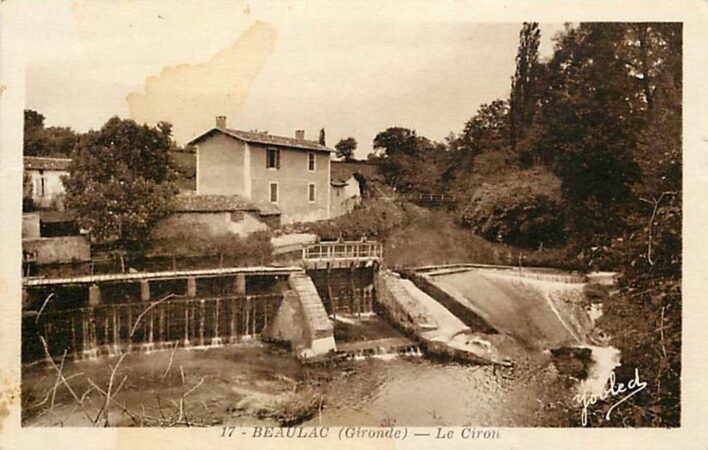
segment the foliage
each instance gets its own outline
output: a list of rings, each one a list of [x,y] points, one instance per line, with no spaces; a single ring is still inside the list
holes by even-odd
[[[463,131],[458,135],[450,135],[447,139],[448,150],[446,158],[441,162],[443,169],[442,184],[445,189],[470,196],[480,183],[479,178],[485,178],[487,174],[485,164],[481,160],[507,160],[508,164],[500,166],[493,163],[499,171],[493,173],[500,174],[514,168],[516,159],[509,151],[509,102],[502,100],[496,100],[488,104],[481,105],[474,116],[466,122]]]
[[[171,146],[171,125],[161,122],[156,128],[113,117],[98,131],[90,131],[82,137],[73,154],[68,176],[63,179],[67,194],[67,207],[75,211],[79,226],[90,231],[93,239],[99,242],[116,240],[122,242],[141,241],[147,238],[151,229],[169,212],[170,200],[176,192],[175,186],[171,183],[172,173],[169,166],[169,150]]]
[[[319,133],[319,137],[318,140],[319,144],[326,146],[326,141],[325,130],[326,129],[322,128]]]
[[[33,110],[24,110],[24,126],[23,151],[25,156],[58,157],[69,157],[77,143],[79,137],[74,131],[67,127],[49,127],[45,128],[44,123],[45,117],[40,113]]]
[[[597,24],[591,23],[568,29],[561,38],[549,66],[544,97],[538,121],[539,135],[534,145],[534,152],[561,178],[563,194],[572,210],[573,231],[585,235],[600,233],[616,233],[622,229],[622,208],[633,200],[631,185],[640,180],[640,170],[633,157],[641,121],[635,110],[635,98],[637,94],[634,83],[625,64],[617,58],[617,44],[623,40],[624,26],[620,24]]]
[[[509,126],[508,122],[509,104],[506,100],[496,100],[488,104],[484,104],[480,106],[477,112],[465,125],[458,142],[454,143],[455,146],[475,155],[485,152],[496,150],[507,146],[509,138]]]
[[[206,225],[190,224],[188,225],[179,225],[172,229],[169,236],[158,236],[151,239],[148,253],[152,256],[164,256],[185,257],[221,255],[232,263],[237,262],[243,264],[253,264],[260,265],[269,263],[272,258],[272,246],[269,234],[265,232],[256,232],[244,237],[229,233],[216,235],[210,232]]]
[[[560,192],[559,180],[549,173],[539,170],[527,170],[510,174],[497,184],[483,184],[460,210],[460,219],[477,233],[489,239],[522,247],[534,248],[540,246],[550,246],[563,242],[564,236],[564,220],[563,211],[564,207]]]
[[[519,34],[520,43],[516,59],[516,70],[512,79],[509,116],[510,122],[509,136],[512,149],[516,149],[516,142],[524,137],[526,131],[532,124],[535,111],[535,97],[534,92],[539,70],[538,54],[540,42],[540,31],[537,22],[529,23],[525,22]]]
[[[295,227],[294,231],[315,233],[323,240],[333,240],[341,238],[348,240],[358,240],[363,237],[374,239],[383,239],[391,230],[404,224],[408,219],[405,208],[396,203],[379,199],[369,199],[362,204],[362,206],[344,215],[330,220],[299,224]]]
[[[350,161],[354,159],[354,153],[358,145],[356,140],[352,137],[348,137],[340,140],[335,146],[336,152],[336,156],[346,161]]]
[[[375,135],[373,143],[374,149],[380,153],[377,158],[380,163],[380,171],[389,185],[403,192],[435,192],[439,190],[442,182],[443,166],[446,162],[446,149],[445,145],[433,142],[426,138],[418,136],[414,130],[398,127],[391,127]]]
[[[584,81],[597,86],[584,95],[604,99],[608,116],[627,126],[619,136],[627,142],[612,142],[613,151],[635,164],[642,177],[629,186],[623,186],[626,201],[617,203],[610,211],[622,215],[625,226],[619,230],[608,227],[585,241],[579,256],[588,268],[609,267],[622,269],[621,291],[607,302],[599,326],[612,336],[611,344],[622,350],[622,365],[616,371],[617,381],[633,379],[635,367],[649,387],[627,400],[620,409],[614,411],[610,422],[604,416],[611,405],[607,402],[592,412],[591,423],[595,426],[680,426],[682,296],[681,291],[681,224],[682,220],[681,185],[681,24],[607,24],[614,43],[603,42],[595,25],[582,25],[576,30],[570,30],[560,42],[561,46],[566,43],[573,52],[585,52],[598,47],[604,48],[605,56],[585,53],[584,65],[605,64],[605,70]],[[600,109],[597,105],[596,116],[585,117],[583,127],[612,130],[600,117]],[[588,100],[576,100],[581,112],[586,112]],[[576,68],[576,74],[589,74],[594,71],[588,67]],[[620,172],[621,168],[608,165],[605,170]],[[574,65],[570,63],[558,68],[569,71]],[[622,94],[619,98],[606,99],[611,93]],[[596,152],[594,158],[604,158],[604,152]],[[578,139],[578,146],[587,145],[586,140]],[[602,57],[613,60],[604,64]]]
[[[183,149],[177,148],[173,148],[170,152],[170,165],[175,174],[175,179],[174,181],[180,189],[191,191],[196,191],[196,154],[188,148]]]

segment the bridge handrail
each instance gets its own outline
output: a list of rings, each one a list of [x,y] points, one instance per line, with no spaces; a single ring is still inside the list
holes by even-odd
[[[322,259],[370,258],[382,258],[383,254],[383,247],[381,243],[373,242],[349,241],[347,242],[324,242],[303,247],[303,260]]]

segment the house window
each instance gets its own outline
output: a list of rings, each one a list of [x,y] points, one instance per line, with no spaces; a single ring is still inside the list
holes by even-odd
[[[277,182],[271,182],[270,185],[269,193],[270,201],[273,203],[278,203],[279,199],[278,184]]]
[[[268,148],[266,154],[266,167],[269,169],[280,169],[280,151],[276,149],[272,148]]]
[[[316,198],[316,191],[315,184],[313,183],[309,183],[308,186],[308,201],[312,203],[315,202]]]
[[[308,170],[311,171],[315,171],[316,165],[316,160],[315,153],[313,152],[309,152],[308,155]]]
[[[39,197],[44,197],[46,194],[46,179],[44,175],[44,171],[40,169],[39,174],[40,176],[38,181],[39,181],[37,188],[37,193]]]

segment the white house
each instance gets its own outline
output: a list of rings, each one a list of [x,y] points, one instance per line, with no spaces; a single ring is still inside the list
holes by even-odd
[[[65,158],[33,157],[24,157],[24,172],[29,175],[31,182],[32,194],[32,198],[35,204],[42,208],[49,208],[53,206],[56,199],[65,193],[64,187],[61,181],[61,176],[70,174],[68,170],[71,159]]]

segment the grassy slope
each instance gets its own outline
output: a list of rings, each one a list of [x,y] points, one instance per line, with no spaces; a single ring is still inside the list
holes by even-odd
[[[444,210],[430,210],[414,207],[409,209],[413,213],[410,222],[393,230],[385,240],[385,248],[384,252],[386,263],[391,266],[416,266],[463,262],[471,262],[495,264],[505,262],[506,251],[505,246],[491,243],[471,232],[458,226]]]
[[[452,215],[443,209],[426,209],[410,205],[406,207],[409,219],[405,224],[390,231],[385,238],[384,259],[389,266],[415,266],[456,263],[508,264],[517,265],[521,256],[521,265],[536,265],[554,267],[563,266],[557,262],[566,255],[563,249],[536,251],[521,250],[507,245],[487,241],[470,230],[459,225],[453,220]]]

